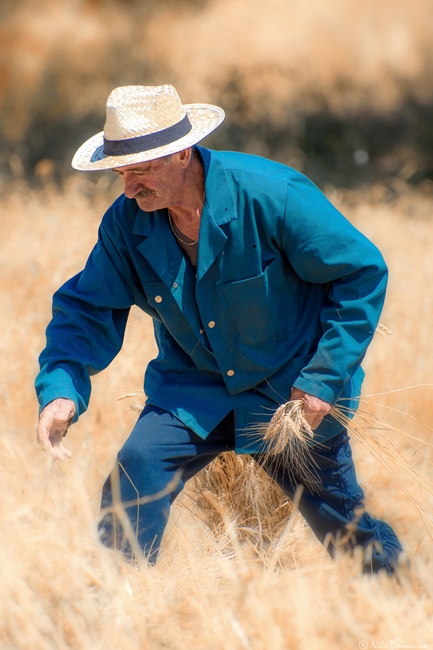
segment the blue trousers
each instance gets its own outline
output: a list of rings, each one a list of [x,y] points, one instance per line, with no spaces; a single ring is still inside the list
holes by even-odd
[[[155,562],[172,503],[188,480],[220,454],[234,449],[234,418],[231,412],[204,441],[176,418],[164,410],[151,406],[146,406],[129,437],[119,453],[115,468],[104,484],[102,496],[102,518],[99,527],[102,541],[108,546],[120,549],[130,558],[138,548],[131,543],[131,536],[151,563]],[[338,546],[342,545],[345,551],[351,552],[356,545],[364,549],[364,570],[373,572],[383,568],[389,573],[393,572],[402,548],[392,528],[387,524],[370,516],[364,509],[364,493],[357,481],[348,435],[345,430],[317,448],[313,453],[320,483],[311,490],[305,485],[298,508],[319,540],[326,545],[328,552],[333,556]],[[254,457],[277,482],[289,498],[293,498],[300,481],[293,479],[293,473],[286,474],[282,463],[271,463],[258,455]],[[111,509],[116,500],[125,504],[119,517]],[[129,523],[125,524],[125,512]]]

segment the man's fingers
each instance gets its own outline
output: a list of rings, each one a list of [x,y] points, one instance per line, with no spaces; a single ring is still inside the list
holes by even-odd
[[[302,400],[303,404],[304,418],[313,430],[319,426],[325,416],[332,410],[332,405],[316,397],[296,388],[292,388],[291,399],[298,399]]]
[[[71,458],[72,455],[70,451],[62,444],[58,446],[51,446],[47,451],[53,456],[55,460],[59,460],[62,461],[66,459]]]
[[[46,411],[42,411],[39,422],[37,430],[37,440],[39,444],[44,450],[48,450],[51,445],[49,438],[49,434],[54,416],[54,414]]]
[[[62,442],[62,438],[51,435],[49,435],[47,441],[42,444],[40,443],[42,448],[48,453],[52,455],[54,459],[62,461],[66,459],[71,458],[72,455],[70,451],[66,448]]]
[[[65,457],[70,458],[72,455],[72,453],[65,447],[63,443],[62,443],[59,448],[60,451]]]

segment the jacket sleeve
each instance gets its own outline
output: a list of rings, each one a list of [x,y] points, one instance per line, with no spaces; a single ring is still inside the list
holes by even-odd
[[[321,335],[316,352],[308,365],[303,369],[294,385],[298,388],[331,403],[336,403],[344,387],[359,367],[377,326],[385,298],[387,278],[387,267],[379,250],[341,215],[312,182],[302,176],[290,184],[282,234],[282,245],[289,262],[300,277],[306,282],[327,284],[326,299],[320,311]]]
[[[77,410],[74,422],[87,408],[91,391],[90,376],[106,368],[120,350],[122,345],[129,309],[133,302],[132,291],[128,284],[124,260],[103,222],[100,227],[98,241],[91,254],[83,271],[69,280],[53,296],[53,316],[46,331],[47,345],[39,357],[40,369],[35,385],[41,409],[49,402],[59,397],[68,398],[74,401]]]

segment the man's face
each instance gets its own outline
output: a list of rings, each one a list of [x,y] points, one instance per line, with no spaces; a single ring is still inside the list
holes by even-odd
[[[113,170],[122,180],[124,185],[124,192],[127,198],[135,198],[139,207],[145,211],[152,211],[169,207],[174,204],[181,189],[182,176],[177,154],[173,154],[170,160],[158,159],[142,163],[119,167]]]

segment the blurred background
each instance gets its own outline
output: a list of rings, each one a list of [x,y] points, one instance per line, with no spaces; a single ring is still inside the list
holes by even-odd
[[[189,0],[0,0],[0,173],[3,184],[12,178],[23,178],[36,185],[53,178],[60,185],[71,172],[70,159],[81,142],[103,128],[106,97],[118,85],[173,83],[184,102],[219,103],[227,112],[226,122],[206,144],[215,148],[247,151],[274,158],[303,171],[321,186],[352,188],[381,182],[389,197],[403,189],[402,183],[419,186],[424,192],[433,192],[433,25],[431,0],[362,0]]]

